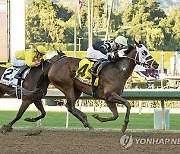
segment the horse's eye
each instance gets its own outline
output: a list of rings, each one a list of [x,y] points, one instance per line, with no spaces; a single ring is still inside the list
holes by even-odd
[[[143,56],[146,56],[148,54],[147,51],[144,50],[142,53]]]

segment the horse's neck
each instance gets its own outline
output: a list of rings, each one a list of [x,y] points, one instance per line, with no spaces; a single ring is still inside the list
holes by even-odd
[[[61,55],[57,55],[53,56],[50,60],[52,64],[56,62],[57,61],[62,58]]]
[[[123,76],[126,78],[130,78],[129,77],[132,73],[133,70],[135,66],[136,65],[134,60],[132,60],[136,57],[135,56],[134,54],[130,54],[128,55],[126,56],[128,57],[125,57],[117,62],[118,69],[119,69],[121,73],[125,73],[124,74]],[[128,58],[129,57],[131,58]]]
[[[124,70],[130,72],[132,72],[135,66],[135,62],[131,59],[127,58],[123,58],[121,61],[117,62],[118,67],[120,70]]]

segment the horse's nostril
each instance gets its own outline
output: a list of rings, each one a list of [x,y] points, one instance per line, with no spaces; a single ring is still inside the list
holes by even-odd
[[[159,65],[155,60],[154,63],[152,65],[156,70],[159,66]]]
[[[152,66],[156,69],[157,69],[159,65],[159,64],[156,63]]]

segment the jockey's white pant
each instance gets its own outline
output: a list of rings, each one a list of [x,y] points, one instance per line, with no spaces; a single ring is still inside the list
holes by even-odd
[[[17,57],[13,56],[11,60],[12,65],[15,66],[19,67],[20,66],[26,65],[26,64],[25,60],[19,60],[15,58]]]
[[[87,51],[87,57],[89,58],[102,59],[100,58],[107,59],[109,58],[107,57],[109,56],[105,55],[98,50],[95,50],[92,46],[88,48]]]

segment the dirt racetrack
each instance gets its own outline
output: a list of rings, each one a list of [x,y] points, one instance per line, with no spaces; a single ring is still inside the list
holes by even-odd
[[[124,137],[120,131],[104,130],[86,131],[88,130],[74,130],[70,129],[66,130],[49,129],[43,129],[40,134],[31,134],[31,129],[22,130],[18,130],[16,129],[11,132],[7,134],[0,134],[0,154],[35,154],[97,154],[130,154],[151,154],[155,153],[168,154],[176,154],[180,153],[180,135],[179,131],[145,131],[141,130],[137,131],[133,131],[127,130]],[[121,143],[119,142],[121,137]]]

